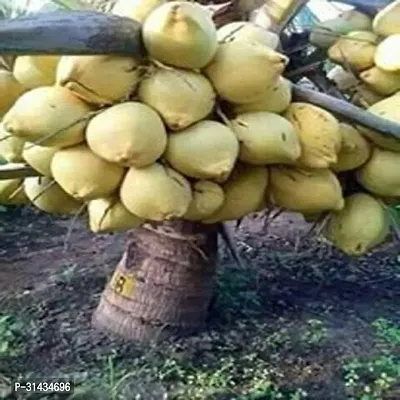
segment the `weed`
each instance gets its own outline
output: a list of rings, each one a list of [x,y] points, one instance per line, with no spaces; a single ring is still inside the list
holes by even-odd
[[[389,393],[399,383],[400,375],[400,361],[393,356],[383,355],[369,361],[355,359],[344,366],[345,378],[345,385],[348,391],[351,400],[381,400],[385,394]]]
[[[15,357],[21,355],[24,351],[23,340],[23,332],[25,324],[11,315],[0,315],[0,356]]]
[[[319,320],[315,319],[311,319],[307,321],[307,329],[305,333],[301,337],[301,341],[307,344],[313,345],[317,345],[327,338],[328,329],[324,327],[323,322]]]
[[[391,396],[392,392],[400,383],[400,360],[392,354],[392,350],[400,345],[400,327],[387,319],[381,318],[372,323],[372,328],[375,330],[377,337],[387,346],[382,349],[382,354],[371,360],[354,359],[344,366],[345,378],[345,384],[352,400],[379,400],[387,396]]]
[[[380,318],[373,322],[372,326],[375,330],[378,337],[386,343],[393,347],[400,346],[400,326],[394,324],[393,322],[383,318]]]
[[[235,265],[231,265],[217,269],[217,281],[218,287],[217,291],[216,308],[221,311],[221,316],[227,320],[231,320],[243,317],[255,317],[263,314],[260,295],[257,289],[257,277],[253,270],[241,268]]]

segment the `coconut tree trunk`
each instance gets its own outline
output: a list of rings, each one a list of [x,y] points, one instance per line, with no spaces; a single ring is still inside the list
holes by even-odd
[[[214,282],[217,258],[217,226],[181,221],[149,223],[129,233],[126,250],[116,269],[115,273],[103,292],[100,302],[93,316],[94,327],[111,332],[128,339],[142,341],[148,341],[174,335],[191,334],[203,327],[208,313],[209,306],[214,290]]]

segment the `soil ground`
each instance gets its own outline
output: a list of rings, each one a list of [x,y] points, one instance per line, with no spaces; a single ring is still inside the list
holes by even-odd
[[[283,214],[266,229],[262,219],[245,219],[236,233],[239,251],[247,265],[244,270],[235,264],[221,243],[218,276],[218,296],[212,309],[207,329],[195,336],[139,347],[91,328],[91,317],[102,292],[124,249],[124,235],[91,235],[83,221],[78,221],[66,243],[66,235],[72,220],[53,217],[28,208],[0,212],[0,391],[10,379],[33,377],[40,379],[52,377],[72,377],[78,386],[74,399],[186,399],[232,399],[345,400],[400,399],[400,263],[398,241],[387,244],[371,254],[355,259],[345,256],[320,240],[309,236],[299,241],[311,227],[300,218],[291,214]],[[9,394],[8,399],[62,399],[62,395],[26,395],[18,397]]]

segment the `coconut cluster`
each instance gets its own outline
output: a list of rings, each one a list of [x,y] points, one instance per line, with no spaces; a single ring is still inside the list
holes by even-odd
[[[395,122],[400,122],[400,60],[399,56],[400,36],[400,0],[392,2],[372,18],[355,10],[348,11],[320,26],[315,26],[311,39],[314,45],[326,49],[329,59],[337,65],[329,72],[328,76],[351,102],[366,109],[372,113]],[[350,186],[357,186],[362,193],[353,194],[352,200],[346,205],[345,210],[334,218],[329,228],[328,236],[341,247],[346,247],[345,243],[351,242],[351,236],[356,237],[360,235],[361,230],[372,232],[369,248],[382,241],[388,231],[388,222],[382,209],[382,204],[390,205],[398,203],[400,175],[397,164],[400,160],[400,141],[394,138],[360,126],[348,126],[342,131],[343,139],[341,162],[334,168]],[[367,207],[372,207],[373,201],[380,203],[381,207],[375,206],[376,214],[370,213],[376,217],[375,225],[371,216],[369,221]],[[358,203],[365,208],[364,212],[355,213],[354,209]],[[356,230],[356,223],[360,224]]]
[[[289,59],[278,51],[279,36],[250,22],[232,22],[217,29],[208,10],[196,3],[183,1],[140,0],[134,2],[118,1],[112,11],[116,14],[142,22],[141,34],[147,54],[146,58],[107,56],[26,56],[17,58],[13,71],[1,71],[9,98],[0,104],[3,113],[0,148],[0,154],[10,162],[24,161],[39,173],[40,177],[0,181],[0,203],[23,202],[27,199],[38,208],[49,213],[71,214],[86,208],[92,232],[123,231],[137,227],[147,221],[182,219],[210,224],[234,220],[264,209],[277,207],[301,213],[307,218],[329,213],[329,221],[324,233],[336,246],[349,254],[358,255],[381,243],[388,236],[388,225],[384,207],[374,194],[393,198],[400,195],[400,175],[385,166],[395,161],[396,153],[373,140],[377,134],[366,133],[340,121],[333,115],[320,107],[292,100],[291,84],[283,75]],[[366,190],[347,195],[340,175],[350,170]],[[352,34],[350,43],[362,38],[376,56],[380,34],[369,31]],[[364,47],[353,65],[358,72],[371,67],[368,53]],[[373,23],[365,15],[357,22],[358,29],[365,29]],[[394,113],[382,106],[388,117],[395,120]]]

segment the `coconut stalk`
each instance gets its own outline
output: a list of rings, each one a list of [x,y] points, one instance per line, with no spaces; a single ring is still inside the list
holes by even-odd
[[[400,139],[400,124],[383,118],[369,112],[361,109],[344,100],[339,99],[301,86],[297,84],[293,84],[293,95],[295,100],[307,102],[323,108],[351,123],[360,125],[367,128],[372,129],[381,133],[387,135]]]
[[[140,37],[140,24],[129,18],[93,11],[73,11],[69,12],[57,12],[45,13],[13,19],[0,21],[0,54],[23,55],[90,55],[103,54],[128,56],[133,55],[137,57],[144,54],[144,49]]]
[[[8,164],[0,165],[0,180],[5,180],[9,179],[22,178],[41,176],[41,174],[28,165],[20,163],[10,163]]]

